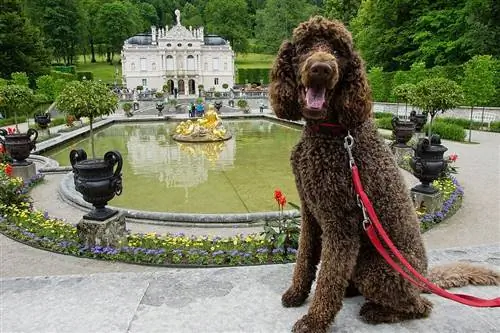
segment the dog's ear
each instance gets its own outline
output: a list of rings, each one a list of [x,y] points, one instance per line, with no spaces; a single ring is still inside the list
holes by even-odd
[[[301,120],[301,114],[298,100],[297,79],[294,65],[294,61],[296,54],[294,45],[289,40],[282,43],[277,56],[274,62],[270,75],[269,96],[271,105],[274,112],[278,118],[293,120]]]
[[[360,57],[357,52],[353,51],[346,67],[345,72],[337,89],[340,98],[336,99],[335,108],[338,112],[339,116],[339,120],[345,127],[350,128],[357,126],[372,116],[372,109],[371,90],[368,83],[364,66],[363,61]]]

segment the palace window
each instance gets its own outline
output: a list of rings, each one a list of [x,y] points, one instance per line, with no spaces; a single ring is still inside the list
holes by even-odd
[[[195,70],[195,65],[194,56],[192,55],[188,55],[187,58],[187,70],[188,70],[192,71]]]
[[[155,71],[156,69],[156,64],[154,61],[152,64],[152,70]]]
[[[219,85],[219,79],[218,78],[214,78],[214,85],[217,85],[215,86]]]
[[[141,71],[145,71],[147,70],[146,67],[146,58],[140,58],[140,69]]]
[[[219,58],[213,58],[213,69],[214,71],[218,71],[219,69]]]
[[[142,79],[142,85],[143,87],[147,87],[147,79]]]
[[[174,70],[174,60],[172,56],[170,55],[169,54],[166,58],[166,70]]]
[[[135,71],[136,70],[135,63],[131,63],[131,71]]]

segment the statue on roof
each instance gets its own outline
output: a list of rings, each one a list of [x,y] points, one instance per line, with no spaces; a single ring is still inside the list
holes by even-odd
[[[175,13],[177,25],[181,25],[180,21],[180,17],[181,15],[180,10],[177,9],[173,12]]]

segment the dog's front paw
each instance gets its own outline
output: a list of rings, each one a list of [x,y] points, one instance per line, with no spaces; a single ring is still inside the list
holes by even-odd
[[[296,307],[300,306],[304,303],[308,296],[308,292],[295,288],[292,285],[282,296],[282,305],[285,307]]]
[[[305,315],[299,320],[295,323],[292,329],[292,333],[326,333],[327,331],[328,326],[323,325],[322,326],[318,320],[314,320],[310,315]]]

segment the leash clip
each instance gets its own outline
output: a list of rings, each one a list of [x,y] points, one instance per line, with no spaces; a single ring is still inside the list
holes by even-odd
[[[344,148],[347,150],[349,158],[349,164],[351,168],[355,163],[352,153],[352,148],[354,144],[354,140],[349,131],[348,132],[347,136],[344,139]]]
[[[357,201],[358,206],[360,207],[362,211],[363,217],[362,225],[364,230],[367,230],[370,225],[371,225],[371,221],[369,217],[365,207],[359,195],[356,195]]]

